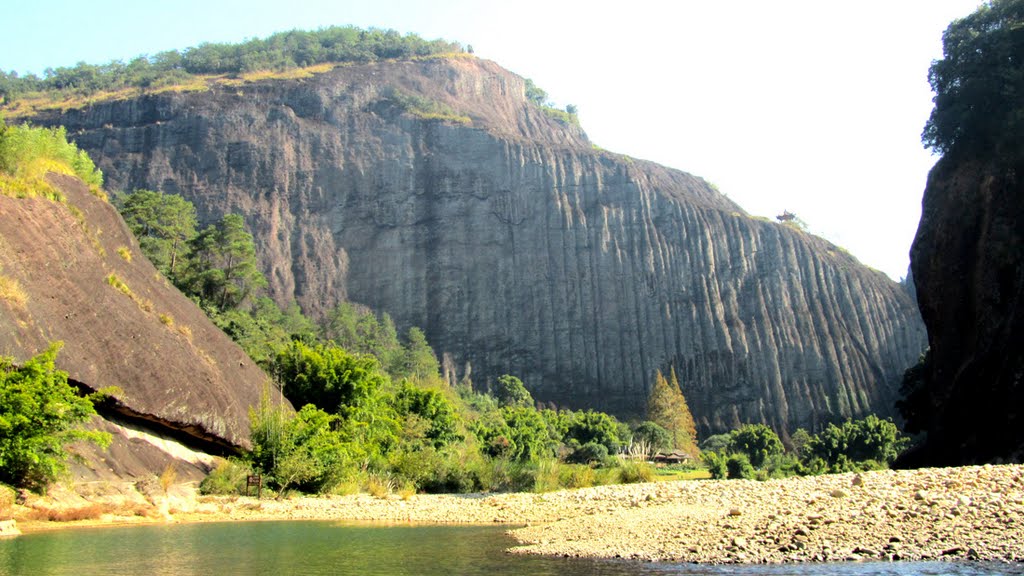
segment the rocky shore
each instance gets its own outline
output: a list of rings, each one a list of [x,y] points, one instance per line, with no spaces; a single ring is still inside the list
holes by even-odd
[[[116,507],[85,524],[93,525],[132,522],[271,520],[360,520],[405,523],[466,523],[514,525],[510,532],[521,544],[510,551],[517,553],[701,563],[761,563],[881,560],[980,560],[1024,562],[1024,466],[1010,465],[903,471],[886,471],[767,481],[688,481],[609,486],[536,494],[415,495],[378,498],[367,495],[292,498],[279,501],[246,497],[196,497],[180,486],[153,504],[160,512],[119,515]],[[24,532],[78,524],[37,521],[18,522]],[[45,502],[27,502],[23,510],[41,509]]]

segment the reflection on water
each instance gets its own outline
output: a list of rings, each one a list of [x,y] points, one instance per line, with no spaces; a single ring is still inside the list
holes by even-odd
[[[220,574],[273,575],[482,575],[491,576],[527,574],[568,576],[671,575],[802,575],[835,574],[852,576],[885,575],[899,576],[954,574],[962,576],[989,574],[1024,574],[1020,565],[922,563],[910,564],[850,564],[834,565],[707,567],[691,565],[641,564],[509,555],[503,550],[513,543],[502,527],[432,526],[389,526],[319,522],[249,522],[81,529],[27,535],[0,542],[0,574],[36,576],[142,574],[183,576]]]

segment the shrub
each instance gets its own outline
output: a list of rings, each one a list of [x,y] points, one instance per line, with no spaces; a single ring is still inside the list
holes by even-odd
[[[55,369],[55,358],[62,344],[56,341],[45,351],[17,367],[11,358],[0,358],[0,480],[15,486],[41,490],[66,471],[68,456],[64,446],[76,440],[89,441],[104,447],[112,440],[109,434],[96,431],[85,431],[78,427],[96,414],[91,399],[78,396],[77,391],[68,382],[68,373]]]
[[[706,465],[712,478],[720,480],[728,478],[727,457],[722,453],[711,451],[702,453],[702,458]]]
[[[589,466],[581,465],[568,465],[563,467],[560,481],[562,485],[568,488],[584,488],[594,486],[597,481],[597,476],[594,469]]]
[[[27,293],[21,288],[20,284],[15,279],[0,275],[0,298],[7,301],[20,306],[24,306],[28,300]]]
[[[548,492],[558,490],[561,486],[561,465],[556,458],[548,458],[540,461],[534,464],[532,472],[533,472],[534,481],[532,490],[535,492]]]
[[[620,481],[623,483],[633,483],[650,482],[654,480],[655,475],[653,467],[645,462],[626,460],[621,462],[619,467],[620,475]]]
[[[739,453],[730,455],[726,463],[729,479],[749,479],[754,478],[755,474],[754,468],[746,454]]]
[[[738,452],[746,455],[750,464],[756,468],[762,468],[770,457],[782,454],[784,450],[783,444],[776,433],[766,425],[760,424],[747,424],[730,433],[730,441],[729,448],[731,452]]]
[[[589,442],[577,448],[566,461],[578,464],[594,464],[601,465],[607,462],[609,458],[608,449],[602,444],[595,442]]]
[[[224,495],[240,495],[245,493],[247,477],[251,472],[250,467],[244,461],[224,459],[220,461],[215,469],[208,474],[200,483],[199,490],[201,494]]]
[[[366,490],[372,496],[379,499],[386,499],[396,488],[396,482],[390,475],[373,473],[368,475],[366,482]]]

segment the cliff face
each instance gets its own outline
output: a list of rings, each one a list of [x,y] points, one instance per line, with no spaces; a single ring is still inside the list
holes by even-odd
[[[184,195],[207,221],[227,212],[243,213],[257,240],[260,259],[277,300],[297,299],[306,311],[322,312],[344,298],[390,313],[400,327],[421,326],[436,350],[449,356],[459,372],[470,366],[477,387],[505,373],[519,375],[538,399],[569,407],[594,407],[628,415],[641,413],[655,371],[674,365],[702,434],[750,422],[767,422],[783,433],[845,415],[891,414],[900,376],[925,347],[925,332],[912,300],[893,282],[823,240],[765,221],[753,219],[698,177],[594,149],[579,128],[562,125],[525,100],[523,80],[489,62],[472,59],[436,60],[345,66],[310,79],[215,87],[203,93],[168,93],[100,104],[32,121],[66,125],[77,144],[91,154],[115,189],[151,188]],[[397,89],[448,106],[471,123],[419,119],[401,110],[388,95]]]
[[[1024,166],[997,168],[990,161],[950,161],[942,159],[931,172],[924,196],[922,218],[910,257],[921,311],[929,332],[930,360],[925,368],[921,426],[928,432],[927,444],[917,458],[921,464],[954,464],[1024,459],[1024,424],[1021,420],[1024,407],[1024,196],[1020,179]]]
[[[248,406],[258,404],[262,385],[269,379],[226,335],[209,322],[201,310],[168,283],[145,258],[114,206],[92,195],[79,180],[63,176],[50,177],[66,198],[63,203],[41,198],[16,199],[0,194],[0,275],[17,284],[25,295],[23,299],[0,298],[0,354],[21,361],[47,348],[51,341],[64,341],[56,363],[76,385],[92,391],[111,386],[120,388],[114,405],[103,408],[100,413],[119,422],[169,436],[201,448],[224,451],[249,443]]]

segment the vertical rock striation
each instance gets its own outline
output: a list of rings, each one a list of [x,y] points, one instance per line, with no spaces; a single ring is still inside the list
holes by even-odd
[[[265,82],[188,94],[165,93],[100,104],[33,121],[65,124],[76,141],[96,159],[114,189],[150,188],[184,195],[207,221],[226,212],[242,212],[256,237],[262,265],[277,300],[297,299],[305,310],[320,314],[344,298],[390,313],[400,327],[421,326],[438,352],[449,353],[459,367],[469,365],[478,386],[506,372],[521,376],[537,399],[569,407],[595,407],[630,416],[641,413],[654,371],[675,366],[701,433],[718,432],[745,422],[767,422],[782,433],[868,412],[890,415],[901,375],[926,346],[924,329],[912,299],[883,274],[868,269],[829,242],[749,215],[699,178],[654,164],[595,150],[577,127],[562,124],[525,100],[523,80],[490,62],[464,58],[345,66],[308,80]],[[386,97],[393,90],[417,94],[470,118],[470,123],[417,119]]]

